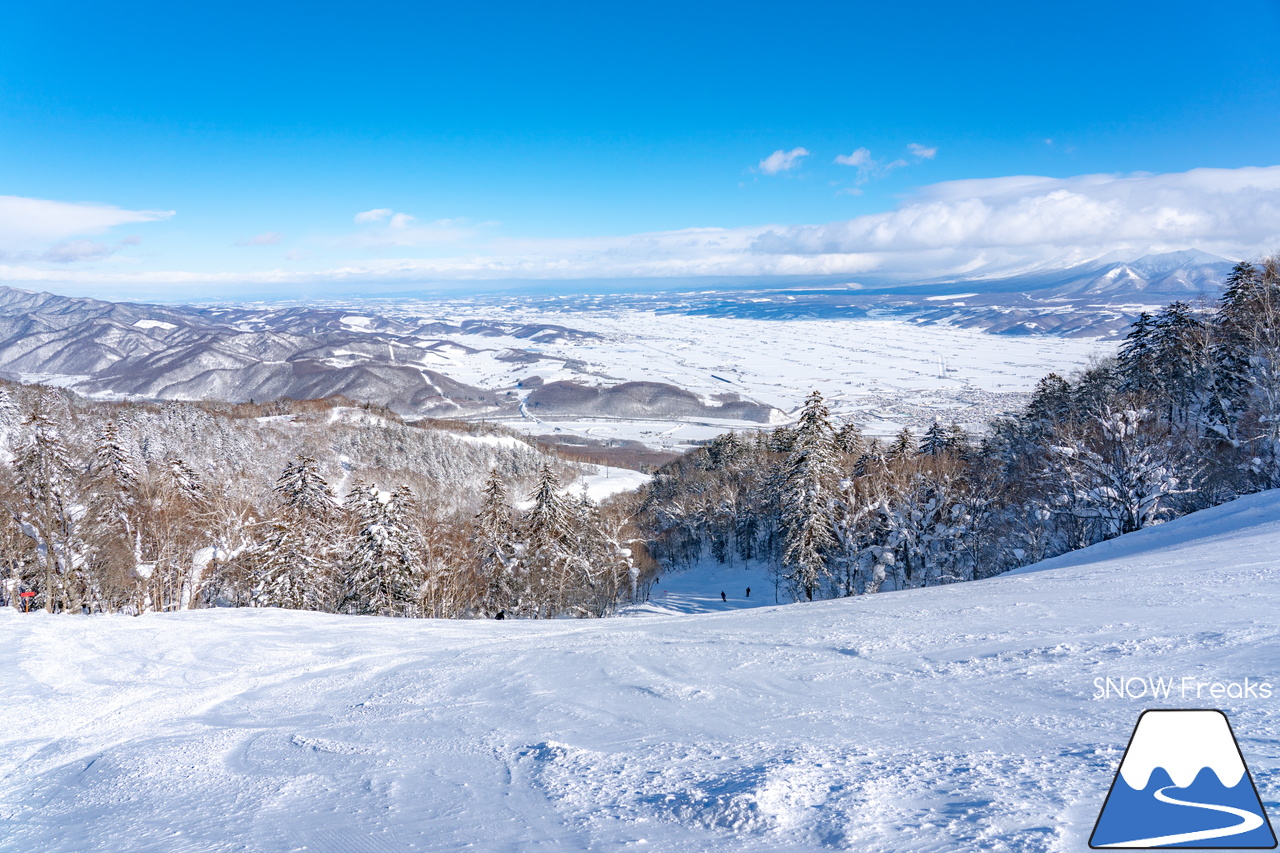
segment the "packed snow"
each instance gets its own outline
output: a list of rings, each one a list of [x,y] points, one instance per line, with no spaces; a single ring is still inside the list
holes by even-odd
[[[776,605],[790,600],[774,574],[759,562],[724,564],[709,561],[689,570],[662,574],[654,582],[644,602],[622,608],[619,613],[624,616],[647,615],[666,615],[708,613]]]
[[[335,851],[636,849],[640,850],[1079,851],[1085,846],[1134,724],[1146,707],[1219,707],[1228,714],[1264,803],[1274,812],[1280,790],[1280,694],[1216,698],[1101,695],[1102,680],[1157,676],[1206,683],[1272,682],[1278,659],[1280,492],[1248,497],[992,580],[809,604],[593,621],[417,621],[268,610],[209,610],[134,618],[0,614],[7,653],[1,660],[0,851]],[[687,600],[754,588],[754,570],[708,567],[660,581]]]

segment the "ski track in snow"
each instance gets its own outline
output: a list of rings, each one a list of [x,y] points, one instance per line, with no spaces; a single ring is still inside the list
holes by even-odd
[[[1280,575],[1272,561],[1280,535],[1280,494],[1268,492],[1059,559],[1058,568],[966,584],[813,604],[737,609],[772,595],[756,569],[713,567],[661,579],[671,602],[632,609],[636,618],[590,621],[410,621],[265,610],[210,610],[135,618],[0,614],[0,708],[0,852],[165,851],[317,851],[331,853],[430,850],[648,850],[1083,851],[1138,713],[1148,706],[1205,707],[1205,701],[1094,700],[1094,677],[1190,674],[1207,681],[1275,678]],[[1274,804],[1280,784],[1279,699],[1223,700],[1265,803]]]

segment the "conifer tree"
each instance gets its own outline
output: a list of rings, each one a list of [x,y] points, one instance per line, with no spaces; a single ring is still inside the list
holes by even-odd
[[[11,443],[16,439],[16,434],[23,419],[21,411],[14,401],[8,389],[0,384],[0,460],[7,460]]]
[[[473,525],[472,546],[485,586],[484,610],[491,615],[500,612],[516,615],[521,594],[515,528],[509,496],[504,481],[495,467],[485,485],[481,506]]]
[[[1229,440],[1237,439],[1236,427],[1245,408],[1249,392],[1248,370],[1250,366],[1248,316],[1247,307],[1259,282],[1258,270],[1251,264],[1241,262],[1236,265],[1227,279],[1225,289],[1213,319],[1213,342],[1210,355],[1213,366],[1214,381],[1211,413],[1222,435]]]
[[[23,422],[27,437],[14,454],[13,465],[18,501],[7,509],[23,531],[34,541],[41,565],[40,602],[49,613],[59,609],[79,609],[81,602],[79,584],[84,567],[84,556],[78,520],[75,472],[70,455],[56,423],[40,411],[35,411]]]
[[[0,384],[0,424],[8,427],[12,427],[21,423],[22,419],[21,411],[15,402],[12,395],[6,387]]]
[[[1056,373],[1051,373],[1038,381],[1027,406],[1023,420],[1038,431],[1046,434],[1050,433],[1058,426],[1072,418],[1074,409],[1073,392],[1069,382]]]
[[[168,461],[168,468],[170,484],[180,497],[195,504],[204,504],[207,500],[207,495],[205,487],[201,479],[194,469],[179,457],[171,457]]]
[[[1156,327],[1155,321],[1149,312],[1143,311],[1132,324],[1119,351],[1118,360],[1122,378],[1122,389],[1131,392],[1149,391],[1159,384],[1161,366],[1158,356],[1158,350],[1155,339]]]
[[[920,441],[919,454],[930,456],[937,456],[947,451],[951,445],[951,435],[948,429],[944,427],[935,419]]]
[[[801,592],[807,600],[812,600],[823,582],[831,577],[828,559],[835,542],[833,514],[835,510],[837,475],[834,433],[827,408],[819,392],[814,391],[807,399],[795,431],[795,440],[783,466],[782,522],[785,538],[782,571],[798,597]]]
[[[123,587],[135,577],[141,548],[137,509],[140,481],[137,469],[126,448],[116,422],[109,419],[96,434],[90,465],[88,508],[86,520],[87,534],[92,543],[92,581],[86,595],[90,609],[105,610],[102,580],[104,576],[112,578],[116,585]]]
[[[522,613],[538,617],[554,615],[563,607],[573,543],[573,525],[576,519],[574,509],[561,493],[562,485],[549,463],[544,463],[534,490],[530,497],[532,504],[524,522],[525,555],[529,601],[522,601],[519,608]]]
[[[374,485],[360,489],[364,493],[348,498],[348,507],[356,514],[355,523],[358,530],[348,563],[346,605],[352,612],[383,615],[416,615],[418,592],[421,582],[421,548],[409,525],[408,513],[413,509],[412,493],[403,485],[390,495],[382,494]]]
[[[850,421],[843,424],[837,431],[835,435],[835,444],[838,451],[843,454],[854,456],[861,454],[864,449],[865,441],[861,431],[854,422]]]
[[[914,436],[909,427],[904,427],[895,439],[889,450],[890,459],[901,460],[909,458],[916,454],[916,441]]]
[[[337,506],[332,490],[324,478],[314,457],[302,455],[288,463],[273,489],[286,510],[303,514],[308,518],[332,520]]]
[[[300,456],[287,464],[273,489],[279,503],[279,508],[259,553],[256,571],[259,589],[256,600],[259,605],[299,609],[322,610],[332,609],[337,591],[334,570],[337,546],[337,503],[313,456]]]
[[[1242,405],[1249,409],[1246,428],[1240,430],[1239,439],[1259,461],[1257,475],[1262,487],[1280,486],[1280,257],[1271,257],[1264,260],[1260,269],[1243,270],[1219,309],[1218,322],[1238,338],[1234,345],[1244,352],[1248,367],[1244,372],[1248,394]]]
[[[1165,406],[1164,416],[1171,426],[1188,427],[1191,419],[1208,400],[1212,385],[1210,355],[1204,324],[1194,314],[1187,303],[1176,301],[1161,311],[1154,320],[1154,332],[1151,337],[1156,359],[1161,368],[1158,377],[1159,384],[1153,389]]]

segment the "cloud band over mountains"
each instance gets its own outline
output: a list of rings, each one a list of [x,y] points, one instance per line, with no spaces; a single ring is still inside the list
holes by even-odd
[[[234,273],[221,270],[106,270],[72,263],[77,259],[45,257],[73,239],[125,224],[150,222],[173,215],[164,211],[128,211],[112,208],[0,196],[0,279],[12,282],[73,281],[113,283],[141,283],[218,281],[317,282],[631,278],[877,274],[921,278],[1085,260],[1112,252],[1150,252],[1193,247],[1232,257],[1251,257],[1280,248],[1280,166],[1228,169],[1202,168],[1180,173],[1100,174],[1061,178],[1023,176],[946,182],[923,187],[893,210],[825,224],[779,224],[737,228],[704,227],[609,237],[523,238],[503,234],[501,227],[460,227],[450,219],[418,227],[411,216],[381,209],[355,215],[362,231],[333,241],[334,251],[366,254],[309,269],[283,268]],[[401,254],[420,254],[424,257],[367,257],[393,248]]]

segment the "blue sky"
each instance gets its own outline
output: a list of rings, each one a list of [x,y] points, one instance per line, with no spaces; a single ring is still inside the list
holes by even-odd
[[[0,281],[102,295],[228,292],[266,283],[281,291],[318,286],[358,292],[450,281],[691,275],[936,274],[1120,251],[1192,246],[1241,255],[1280,247],[1279,175],[1280,85],[1280,56],[1268,46],[1280,27],[1280,2],[1239,2],[1225,14],[1200,3],[956,4],[573,3],[187,4],[49,2],[0,11]],[[1048,182],[1002,182],[1011,176],[1041,176]]]

